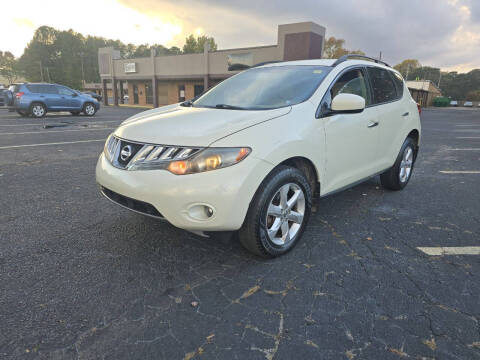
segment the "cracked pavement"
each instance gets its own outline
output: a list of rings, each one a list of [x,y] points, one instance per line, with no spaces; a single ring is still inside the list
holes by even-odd
[[[302,240],[294,250],[279,259],[263,260],[248,253],[230,233],[202,238],[153,219],[124,210],[101,197],[95,183],[94,170],[103,142],[6,149],[0,150],[0,358],[5,359],[351,359],[480,359],[480,256],[427,256],[415,248],[422,246],[480,246],[480,174],[442,174],[441,170],[480,170],[480,151],[450,151],[454,148],[480,148],[480,110],[425,110],[422,115],[423,139],[411,182],[403,192],[383,191],[377,178],[335,195],[318,200]],[[104,108],[93,118],[51,115],[42,120],[24,118],[0,109],[0,146],[105,139],[113,127],[138,109]],[[64,127],[45,129],[41,126],[66,123]]]

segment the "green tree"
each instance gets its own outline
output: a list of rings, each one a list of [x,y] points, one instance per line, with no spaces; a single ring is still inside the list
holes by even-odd
[[[0,51],[0,75],[4,77],[8,82],[10,84],[14,82],[22,76],[21,72],[18,66],[18,61],[11,52],[4,52]]]
[[[185,43],[183,47],[183,53],[187,54],[190,53],[202,53],[204,50],[204,46],[207,42],[209,44],[209,48],[212,52],[217,50],[217,45],[213,37],[209,37],[205,35],[200,36],[196,38],[191,34],[186,38]]]
[[[48,74],[50,69],[54,69],[56,65],[56,61],[59,54],[55,45],[58,33],[56,29],[46,26],[42,26],[36,30],[32,39],[28,44],[19,60],[19,67],[24,71],[26,78],[30,81],[44,81],[48,80]]]
[[[394,66],[395,69],[401,73],[403,77],[407,80],[413,78],[410,76],[412,72],[421,67],[421,65],[419,61],[415,59],[407,59]]]
[[[345,39],[338,39],[334,37],[331,37],[326,40],[324,48],[324,58],[333,59],[337,59],[344,55],[351,54],[365,55],[364,51],[358,50],[349,50],[344,47],[345,43]]]

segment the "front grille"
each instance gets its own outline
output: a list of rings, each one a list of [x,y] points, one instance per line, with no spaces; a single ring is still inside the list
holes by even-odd
[[[185,160],[193,156],[203,149],[199,147],[191,147],[149,144],[134,142],[118,138],[112,135],[108,140],[105,146],[105,152],[110,162],[117,168],[131,170],[138,167],[146,168],[150,165],[161,164],[167,164],[172,161],[177,160]]]
[[[153,217],[163,219],[163,217],[159,211],[152,205],[148,203],[130,198],[117,193],[102,186],[101,189],[102,194],[110,200],[121,206],[129,209],[136,212]]]

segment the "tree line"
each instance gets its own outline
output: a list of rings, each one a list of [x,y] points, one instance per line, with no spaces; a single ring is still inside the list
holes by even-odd
[[[140,45],[126,44],[119,40],[106,39],[102,37],[92,36],[85,36],[72,30],[62,31],[43,25],[36,30],[32,39],[28,44],[21,57],[17,59],[9,52],[0,52],[0,74],[11,83],[21,78],[34,82],[43,81],[61,83],[77,89],[82,88],[82,79],[86,82],[99,82],[98,55],[98,48],[111,46],[119,50],[122,57],[127,58],[150,57],[151,49],[155,49],[156,56],[172,55],[202,52],[206,42],[212,51],[218,50],[214,38],[205,35],[196,37],[190,34],[185,40],[185,45],[181,48],[174,46],[168,48],[160,44],[144,44]],[[480,101],[480,69],[476,69],[467,73],[445,72],[437,68],[421,65],[419,61],[414,59],[407,59],[393,67],[403,74],[405,80],[430,80],[440,87],[444,96],[457,100]],[[362,50],[350,50],[345,47],[345,39],[331,37],[325,40],[324,58],[338,58],[347,54],[353,54],[366,55]]]
[[[160,44],[144,44],[140,45],[126,44],[119,40],[106,39],[102,37],[92,36],[85,36],[72,30],[62,31],[44,25],[36,30],[32,39],[26,47],[23,54],[17,59],[9,52],[0,52],[0,73],[10,84],[22,78],[32,82],[38,82],[42,81],[60,83],[78,89],[82,89],[82,79],[86,82],[100,82],[98,63],[98,49],[104,47],[113,47],[119,50],[122,58],[149,57],[154,48],[157,56],[182,54],[203,52],[204,44],[208,42],[211,50],[215,51],[218,47],[214,39],[205,35],[196,37],[192,35],[188,36],[182,49],[176,46],[166,47]]]
[[[395,69],[399,71],[406,80],[430,80],[441,89],[443,95],[454,100],[459,100],[480,101],[480,69],[476,69],[472,70],[467,73],[449,72],[442,71],[438,68],[426,66],[422,66],[418,60],[414,59],[408,59],[394,66]]]

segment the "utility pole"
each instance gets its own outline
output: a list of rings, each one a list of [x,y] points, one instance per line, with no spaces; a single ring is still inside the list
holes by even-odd
[[[410,64],[408,64],[407,67],[406,76],[405,80],[408,81],[408,77],[410,68]]]
[[[84,55],[85,55],[82,51],[79,55],[81,60],[81,64],[82,78],[82,87],[86,86],[85,85],[85,81],[84,66]]]
[[[440,89],[441,77],[442,77],[441,68],[439,72],[440,73],[439,77],[438,86]]]
[[[39,61],[40,67],[41,81],[44,82],[44,78],[43,71],[42,62],[41,60]]]
[[[379,60],[382,60],[382,51],[380,51],[379,58]]]

